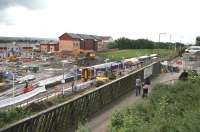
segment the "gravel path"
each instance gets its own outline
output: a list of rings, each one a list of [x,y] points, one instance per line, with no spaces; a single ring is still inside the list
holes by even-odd
[[[135,96],[135,92],[133,91],[134,92],[130,92],[126,95],[122,97],[116,101],[110,104],[103,109],[99,112],[95,114],[91,120],[89,120],[88,125],[92,132],[106,132],[107,130],[107,125],[108,125],[111,118],[112,112],[116,110],[130,105],[141,99],[141,97],[139,96]],[[157,77],[152,80],[152,87],[159,83],[171,83],[173,82],[169,80],[177,79],[180,74],[181,73],[162,73]]]

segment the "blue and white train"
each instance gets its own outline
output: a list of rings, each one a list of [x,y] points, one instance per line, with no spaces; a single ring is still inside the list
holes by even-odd
[[[145,64],[151,61],[158,59],[158,55],[156,54],[152,54],[148,56],[143,56],[137,57],[126,59],[119,61],[105,63],[97,65],[96,65],[89,67],[85,67],[80,69],[81,73],[82,76],[81,76],[83,80],[87,81],[88,79],[92,79],[96,77],[97,73],[100,71],[104,71],[108,70],[111,71],[121,69],[128,68],[134,66],[140,66]]]

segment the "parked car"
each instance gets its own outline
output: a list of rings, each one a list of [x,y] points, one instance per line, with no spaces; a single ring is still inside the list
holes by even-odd
[[[200,52],[200,46],[192,46],[185,50],[186,53],[190,53],[194,54],[195,53]]]

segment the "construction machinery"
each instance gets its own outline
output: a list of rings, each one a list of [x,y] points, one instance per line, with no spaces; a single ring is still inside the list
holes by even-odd
[[[7,60],[11,62],[15,62],[19,60],[18,59],[17,56],[14,55],[7,58]]]
[[[86,57],[88,59],[95,59],[96,55],[94,51],[92,50],[88,50],[78,49],[74,49],[72,53],[72,54],[75,58],[82,57]]]
[[[109,77],[107,73],[105,72],[98,72],[97,76],[96,77],[96,81],[100,81],[105,83],[109,81]]]
[[[93,80],[91,79],[96,79],[97,84],[103,84],[109,81],[110,80],[112,80],[116,78],[116,77],[115,73],[111,70],[110,72],[109,70],[103,71],[96,71],[94,68],[90,67],[85,67],[87,68],[83,68],[81,74],[81,79],[84,81]]]
[[[82,69],[81,78],[83,81],[87,81],[93,79],[94,77],[94,70],[92,68],[88,67],[89,68],[84,68]]]

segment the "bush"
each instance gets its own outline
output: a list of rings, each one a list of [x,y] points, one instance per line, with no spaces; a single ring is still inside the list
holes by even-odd
[[[110,125],[109,126],[109,130],[112,132],[122,132],[120,131],[127,132],[199,132],[200,128],[199,123],[200,125],[200,90],[199,86],[200,84],[200,80],[198,76],[195,79],[184,82],[180,81],[173,85],[157,85],[152,91],[150,95],[147,99],[142,102],[119,111],[114,112],[112,116]]]
[[[91,132],[90,127],[89,129],[88,125],[85,125],[79,124],[78,130],[75,132]]]
[[[10,123],[14,122],[15,121],[25,117],[31,114],[31,112],[27,110],[26,110],[23,108],[13,108],[15,109],[11,109],[7,111],[1,112],[0,113],[0,127],[2,127],[7,124]]]

